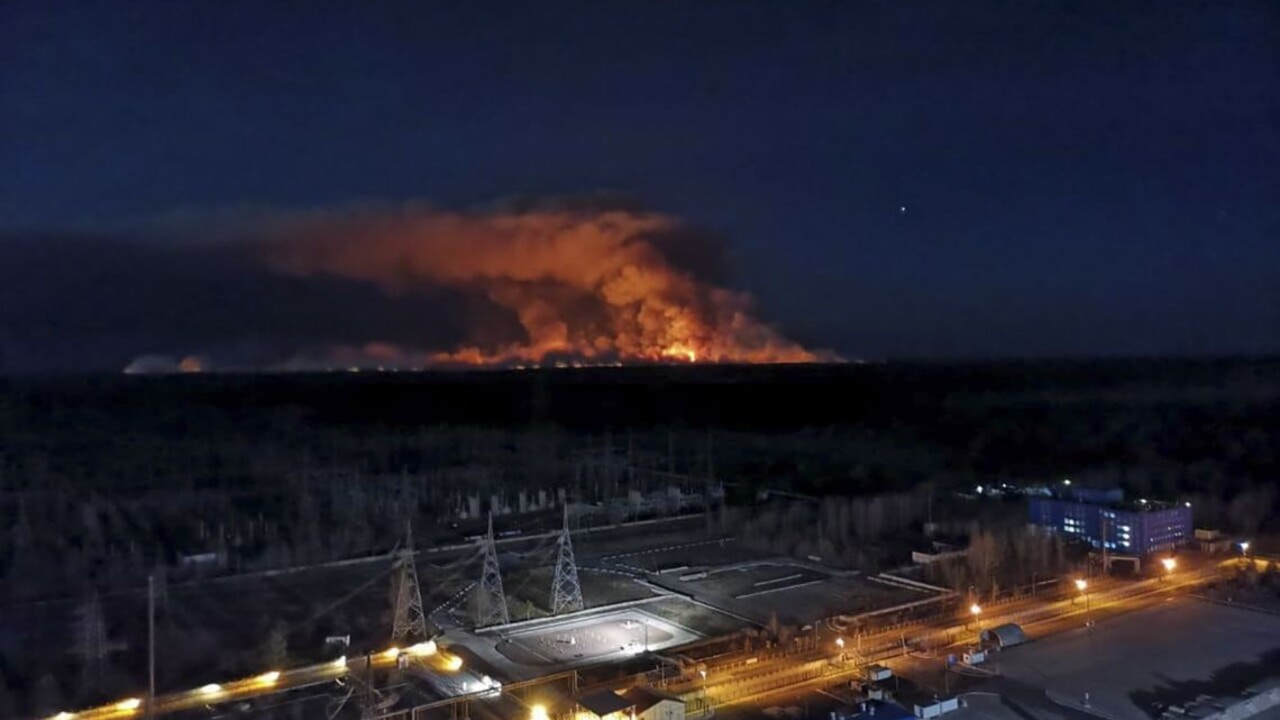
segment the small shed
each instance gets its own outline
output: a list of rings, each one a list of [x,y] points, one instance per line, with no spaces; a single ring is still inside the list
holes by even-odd
[[[983,630],[981,634],[983,645],[996,647],[1004,649],[1025,643],[1027,639],[1026,635],[1022,628],[1016,623],[1008,623]]]
[[[865,671],[867,680],[871,682],[877,682],[887,680],[893,677],[892,670],[884,665],[876,664],[866,666]]]
[[[913,706],[914,716],[918,718],[931,718],[941,716],[959,709],[959,703],[958,698],[953,697],[944,699],[936,699],[930,702],[926,702],[922,704],[918,703]]]

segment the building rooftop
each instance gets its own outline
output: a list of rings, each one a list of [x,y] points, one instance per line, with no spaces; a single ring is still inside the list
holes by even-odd
[[[632,701],[612,691],[602,691],[579,697],[578,704],[595,715],[601,717],[623,710],[632,706]]]
[[[1051,499],[1065,502],[1102,507],[1119,512],[1143,512],[1167,510],[1177,508],[1181,506],[1190,507],[1189,503],[1181,504],[1171,501],[1146,498],[1100,501],[1090,500],[1071,493],[1055,493]]]
[[[641,713],[662,702],[668,700],[684,704],[684,700],[679,697],[650,687],[642,687],[638,686],[630,688],[621,695],[634,709],[636,713]]]

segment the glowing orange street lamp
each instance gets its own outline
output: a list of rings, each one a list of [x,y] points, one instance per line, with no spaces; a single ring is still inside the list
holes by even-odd
[[[1092,627],[1091,614],[1091,597],[1088,591],[1088,583],[1085,579],[1077,578],[1074,582],[1076,588],[1083,595],[1086,600],[1086,627]]]

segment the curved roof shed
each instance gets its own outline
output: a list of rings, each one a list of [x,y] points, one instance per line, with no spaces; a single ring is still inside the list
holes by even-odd
[[[985,645],[992,645],[1002,648],[1007,648],[1022,644],[1027,641],[1027,636],[1021,627],[1015,623],[1007,623],[981,631],[981,638]]]

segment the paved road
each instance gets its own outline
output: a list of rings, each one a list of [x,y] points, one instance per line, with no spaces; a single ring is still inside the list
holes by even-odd
[[[890,629],[863,637],[861,654],[847,642],[844,651],[852,660],[843,664],[837,661],[840,650],[825,643],[811,650],[764,657],[752,663],[723,664],[709,667],[707,677],[683,681],[667,688],[681,694],[692,707],[713,706],[765,702],[774,697],[792,694],[798,691],[830,687],[860,675],[860,668],[867,663],[885,661],[924,649],[937,652],[972,644],[977,630],[968,622],[953,622],[940,625],[919,624]],[[1034,603],[1021,602],[985,609],[982,614],[984,627],[1015,621],[1025,628],[1034,627],[1038,636],[1080,626],[1087,616],[1127,612],[1159,603],[1171,593],[1197,586],[1217,574],[1217,566],[1209,566],[1161,578],[1123,584],[1112,583],[1104,590],[1091,591],[1088,603],[1076,598]],[[1022,700],[1021,705],[1026,706],[1025,693],[1016,693]]]

